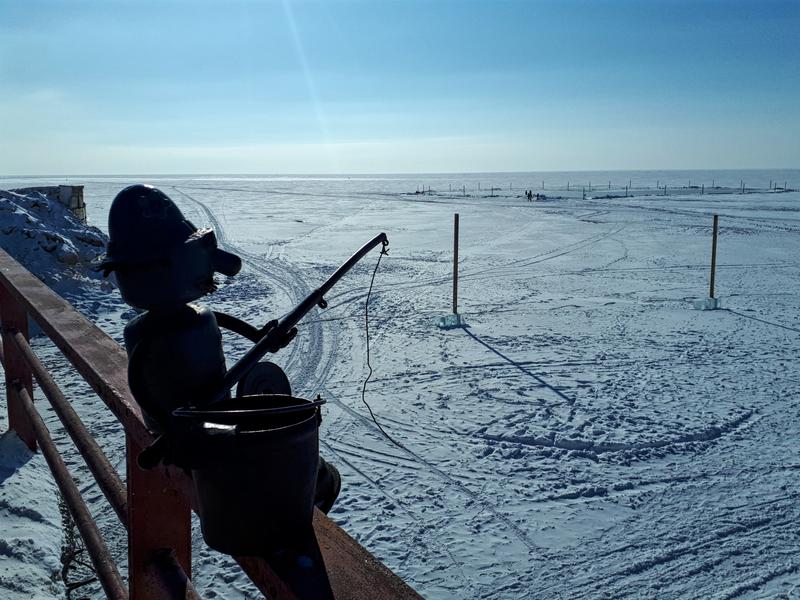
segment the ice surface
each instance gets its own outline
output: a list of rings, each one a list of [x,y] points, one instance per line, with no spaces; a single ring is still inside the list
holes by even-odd
[[[427,598],[790,598],[800,580],[798,409],[800,405],[800,193],[735,193],[740,180],[766,189],[768,180],[799,180],[796,172],[717,173],[714,194],[679,188],[679,180],[701,182],[701,173],[577,174],[319,178],[149,178],[176,200],[193,223],[215,227],[221,243],[244,258],[244,273],[222,283],[207,303],[259,325],[288,311],[374,233],[387,231],[391,247],[377,274],[369,308],[370,357],[374,372],[365,396],[382,426],[400,446],[383,436],[361,402],[360,389],[366,374],[364,303],[377,254],[370,255],[329,293],[328,308],[308,315],[294,344],[273,358],[286,369],[298,395],[322,394],[327,402],[321,433],[321,452],[343,472],[343,492],[331,516]],[[256,592],[230,560],[204,548],[195,535],[194,578],[203,598],[250,598]],[[96,400],[41,343],[39,350],[121,469],[122,432]],[[444,331],[430,325],[451,307],[452,213],[460,213],[459,307],[469,316],[469,328]],[[131,178],[86,178],[85,195],[90,222],[103,226],[111,199]],[[82,306],[103,328],[118,339],[125,309],[93,287]],[[707,293],[712,213],[721,215],[715,292],[725,304],[722,310],[695,311],[692,302]],[[124,549],[111,513],[90,483],[83,483],[108,537],[117,536],[116,553],[124,563]],[[613,190],[573,191],[576,180],[614,180]],[[240,357],[249,344],[230,337],[226,343],[230,361]],[[547,199],[528,203],[523,190],[540,191],[543,177]],[[35,577],[20,570],[30,589],[49,590]],[[656,178],[670,187],[666,198],[655,188]],[[630,198],[618,193],[630,177]]]

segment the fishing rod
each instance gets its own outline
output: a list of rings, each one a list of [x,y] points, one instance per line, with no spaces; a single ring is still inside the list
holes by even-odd
[[[380,233],[364,245],[357,251],[330,276],[321,286],[312,292],[298,305],[289,313],[268,329],[264,336],[238,361],[226,373],[217,389],[206,406],[212,405],[225,399],[231,388],[235,385],[268,353],[275,353],[287,343],[296,333],[295,326],[308,312],[316,306],[323,309],[329,306],[324,298],[328,291],[367,254],[378,245],[382,244],[381,253],[387,253],[388,239],[385,233]]]
[[[287,344],[296,334],[295,325],[315,306],[326,308],[325,294],[368,253],[378,245],[382,244],[382,253],[387,253],[388,240],[385,233],[380,233],[364,245],[333,273],[322,285],[307,296],[302,302],[283,318],[267,325],[265,334],[259,340],[225,375],[208,403],[204,403],[201,407],[213,409],[213,405],[227,398],[230,389],[235,385],[269,352],[276,352]],[[170,442],[168,434],[160,434],[153,443],[142,451],[137,459],[140,466],[146,469],[155,467],[169,451]],[[200,414],[195,410],[184,407],[174,411],[173,415],[180,418]],[[249,338],[256,330],[251,331],[235,329]],[[227,325],[244,324],[236,319]],[[324,403],[324,399],[311,403],[317,405]],[[310,404],[301,408],[308,409]]]

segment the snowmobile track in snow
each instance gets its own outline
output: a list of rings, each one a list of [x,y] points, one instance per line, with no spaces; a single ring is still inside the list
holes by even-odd
[[[308,335],[299,335],[291,345],[291,349],[285,361],[285,369],[290,376],[290,381],[303,383],[307,388],[320,386],[327,378],[332,367],[336,344],[335,336],[332,336],[327,348],[324,343],[322,322],[309,322],[304,328]],[[264,276],[288,296],[291,302],[297,304],[311,291],[309,287],[297,271],[276,258],[265,260],[233,244],[229,241],[224,227],[207,205],[176,187],[172,187],[201,210],[215,230],[220,246],[224,249],[240,256],[245,264],[254,271]],[[322,370],[317,369],[321,364]],[[303,359],[299,360],[301,354]]]
[[[547,261],[587,247],[615,235],[623,230],[624,226],[613,230],[596,234],[579,241],[552,249],[532,256],[511,261],[492,268],[473,270],[465,269],[460,271],[459,280],[477,279],[482,280],[508,276],[509,272],[515,272],[535,264]],[[373,290],[373,295],[379,295],[396,290],[401,290],[405,291],[450,283],[452,279],[450,275],[427,278],[422,278],[410,283],[397,284],[380,289]],[[330,296],[329,305],[324,314],[335,309],[366,297],[366,287],[355,287]]]
[[[423,524],[419,516],[409,509],[404,502],[401,501],[376,480],[367,474],[350,460],[344,457],[342,450],[334,447],[328,442],[321,440],[319,444],[339,460],[339,462],[346,465],[370,484],[373,488],[399,508],[401,512],[407,516],[420,530],[424,529]],[[464,570],[462,565],[445,546],[425,534],[422,541],[429,543],[447,557],[460,573],[462,582],[466,584],[467,588],[473,588]]]
[[[487,509],[493,516],[511,530],[520,541],[527,547],[529,551],[541,556],[541,550],[520,527],[499,511],[496,506],[476,493],[428,460],[404,445],[398,447],[430,472],[437,475],[448,485],[464,494],[471,500]],[[329,389],[325,388],[324,391],[326,399],[330,400],[342,408],[353,417],[378,434],[381,439],[386,439],[372,420],[352,408],[332,393]]]

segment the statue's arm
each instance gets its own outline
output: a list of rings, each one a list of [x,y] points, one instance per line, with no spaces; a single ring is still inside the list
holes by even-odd
[[[238,334],[255,343],[259,342],[269,331],[277,325],[277,320],[269,321],[263,328],[259,329],[238,318],[228,314],[215,311],[213,313],[216,319],[218,326]],[[280,347],[285,347],[295,336],[297,332],[295,328],[292,328]]]

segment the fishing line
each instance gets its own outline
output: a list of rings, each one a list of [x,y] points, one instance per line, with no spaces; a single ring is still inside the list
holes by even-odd
[[[366,361],[368,369],[368,374],[363,383],[361,397],[363,404],[366,406],[373,421],[384,436],[395,445],[404,450],[405,447],[388,434],[377,420],[375,414],[365,398],[366,387],[373,373],[370,361],[369,315],[368,312],[369,302],[374,282],[375,277],[383,255],[388,253],[384,243],[373,272],[365,303],[365,311],[364,315],[365,319],[366,351]]]

